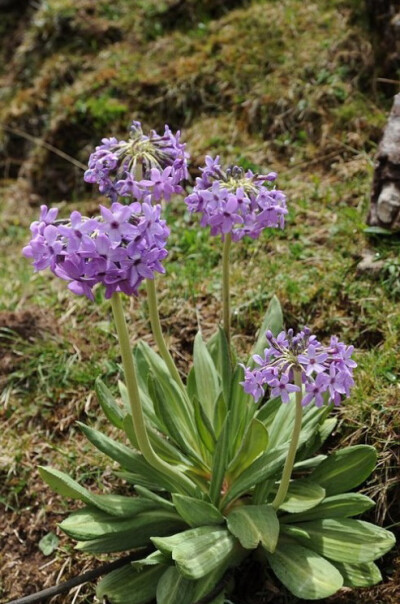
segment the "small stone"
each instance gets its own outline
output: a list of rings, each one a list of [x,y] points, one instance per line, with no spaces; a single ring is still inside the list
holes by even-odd
[[[357,267],[357,274],[362,275],[366,274],[374,277],[378,277],[383,269],[384,265],[384,260],[379,259],[379,255],[374,252],[370,250],[365,250],[362,254],[362,258]]]

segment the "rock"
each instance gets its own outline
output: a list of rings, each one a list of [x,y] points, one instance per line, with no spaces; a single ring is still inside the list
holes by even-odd
[[[361,275],[367,274],[368,276],[379,277],[384,266],[384,260],[380,259],[378,255],[374,252],[370,250],[365,250],[362,254],[362,258],[357,267],[357,273]]]
[[[393,106],[379,146],[375,161],[375,167],[371,194],[370,209],[367,221],[369,225],[383,227],[395,231],[400,230],[400,93],[395,96]]]

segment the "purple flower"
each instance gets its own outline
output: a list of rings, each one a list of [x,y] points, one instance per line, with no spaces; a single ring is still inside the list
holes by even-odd
[[[233,240],[237,241],[246,236],[257,239],[265,227],[284,228],[284,217],[287,212],[286,203],[286,198],[282,191],[269,188],[276,177],[276,173],[270,173],[266,175],[256,175],[237,166],[223,170],[219,162],[219,157],[214,158],[207,156],[205,165],[201,170],[201,177],[197,178],[193,192],[185,199],[189,212],[201,214],[200,226],[211,226],[211,235],[219,235],[223,237],[230,232]]]
[[[138,289],[144,278],[153,279],[155,272],[163,273],[164,269],[161,263],[167,255],[165,246],[169,231],[164,220],[160,218],[161,206],[150,206],[146,201],[141,204],[136,202],[126,206],[116,203],[112,204],[111,209],[100,206],[100,216],[88,219],[73,211],[69,220],[46,225],[45,219],[54,218],[56,214],[42,210],[41,220],[32,225],[32,240],[23,250],[24,255],[33,259],[33,264],[36,270],[42,270],[48,267],[58,277],[68,282],[69,289],[78,295],[85,295],[93,301],[93,287],[100,283],[105,287],[105,294],[108,299],[115,292],[123,292],[129,295],[138,295]]]
[[[140,122],[133,121],[131,125],[129,140],[125,141],[114,138],[104,138],[89,158],[89,166],[83,178],[86,182],[98,184],[100,192],[108,196],[112,201],[116,201],[118,196],[127,197],[132,197],[140,201],[145,197],[150,197],[151,201],[169,200],[172,194],[180,194],[183,190],[179,183],[188,177],[187,162],[189,155],[185,150],[185,145],[180,140],[180,132],[173,134],[166,124],[163,136],[152,130],[148,136],[143,133]]]
[[[323,346],[307,327],[295,335],[292,329],[281,333],[276,337],[269,331],[265,332],[269,346],[264,351],[264,355],[254,355],[253,359],[257,366],[255,369],[245,368],[245,378],[242,384],[245,391],[253,396],[256,401],[261,399],[265,384],[270,387],[272,397],[280,396],[282,401],[286,403],[290,400],[289,394],[300,390],[294,383],[295,372],[300,372],[305,391],[301,404],[306,405],[313,401],[319,407],[326,401],[339,405],[342,399],[350,395],[350,389],[354,385],[353,370],[357,364],[351,358],[354,348],[339,342],[337,338],[332,337],[329,346]]]

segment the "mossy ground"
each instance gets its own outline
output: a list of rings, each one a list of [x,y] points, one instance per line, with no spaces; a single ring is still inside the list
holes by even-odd
[[[65,579],[94,564],[90,557],[74,554],[72,543],[56,527],[68,505],[48,490],[37,475],[38,464],[51,464],[96,489],[119,488],[105,459],[90,448],[74,424],[78,419],[110,429],[100,417],[92,389],[95,376],[102,375],[113,388],[121,372],[109,304],[98,295],[95,305],[69,294],[64,284],[48,274],[34,274],[20,250],[29,238],[28,225],[37,217],[39,201],[58,204],[63,214],[75,207],[90,214],[100,199],[83,185],[80,164],[85,164],[90,150],[103,135],[124,134],[131,118],[140,119],[149,127],[160,128],[166,122],[181,129],[192,153],[192,177],[205,153],[220,154],[225,162],[279,171],[279,186],[286,191],[290,210],[286,230],[233,246],[232,257],[232,300],[236,347],[246,353],[272,293],[279,295],[288,328],[307,324],[324,339],[332,332],[356,346],[357,379],[351,400],[338,411],[339,423],[330,447],[361,441],[377,446],[380,455],[378,469],[364,489],[377,500],[376,520],[386,526],[398,526],[399,398],[400,337],[398,237],[372,238],[364,233],[375,150],[391,102],[381,94],[360,3],[349,0],[302,2],[298,0],[238,2],[121,0],[109,1],[51,0],[22,14],[9,12],[3,38],[0,109],[1,133],[0,166],[4,179],[0,193],[0,383],[1,387],[0,502],[5,508],[0,527],[5,537],[0,546],[0,599],[1,603]],[[221,245],[184,213],[184,204],[177,198],[165,210],[172,231],[166,276],[158,280],[161,319],[173,353],[182,371],[188,367],[193,339],[199,324],[208,335],[221,314]],[[400,581],[394,555],[382,561],[384,584],[371,590],[343,591],[329,603],[395,604],[400,598]],[[270,576],[265,578],[250,599],[239,580],[239,604],[295,603]],[[145,297],[126,301],[132,340],[150,339]],[[357,265],[364,251],[371,250],[385,265],[376,275],[358,272]],[[61,537],[59,549],[46,559],[37,547],[40,538],[51,530]],[[74,595],[55,598],[53,602],[92,602],[92,586],[86,586]],[[76,160],[74,164],[56,154],[58,148]]]

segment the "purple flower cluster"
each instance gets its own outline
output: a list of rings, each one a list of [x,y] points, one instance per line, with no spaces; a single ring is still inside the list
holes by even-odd
[[[258,367],[254,369],[244,367],[245,379],[242,383],[244,390],[258,401],[264,394],[265,385],[270,387],[272,397],[280,396],[283,403],[289,402],[290,393],[301,390],[294,382],[294,371],[300,371],[305,392],[301,402],[304,406],[314,401],[316,406],[322,406],[326,397],[329,402],[339,405],[342,399],[350,395],[350,390],[354,383],[353,378],[353,370],[357,365],[351,358],[354,348],[339,342],[337,337],[332,335],[329,346],[323,346],[310,331],[307,327],[296,335],[290,330],[280,333],[275,339],[270,331],[265,332],[270,346],[264,350],[264,357],[255,354],[253,358]]]
[[[247,235],[252,238],[258,238],[263,229],[267,227],[284,227],[284,217],[287,213],[286,204],[286,197],[283,192],[272,187],[272,183],[276,180],[277,174],[273,172],[263,175],[258,175],[249,170],[245,172],[242,168],[235,166],[223,171],[219,162],[219,157],[213,158],[207,155],[205,167],[201,168],[202,176],[196,179],[196,184],[192,193],[185,200],[190,212],[202,214],[200,226],[211,226],[211,235],[225,235],[231,232],[233,240],[238,241]]]
[[[165,246],[169,231],[164,220],[160,220],[161,206],[136,202],[125,206],[115,201],[109,209],[100,205],[101,215],[95,218],[86,218],[76,211],[72,212],[69,220],[57,220],[57,209],[48,209],[46,205],[41,206],[40,220],[31,224],[32,239],[22,252],[25,256],[33,259],[33,265],[36,271],[42,270],[48,267],[55,275],[68,282],[69,289],[79,295],[84,295],[93,300],[93,287],[100,282],[105,288],[106,298],[110,298],[114,292],[123,292],[129,295],[137,295],[139,286],[145,278],[153,279],[155,272],[165,272],[161,262],[167,255]]]
[[[84,175],[85,182],[98,183],[100,192],[108,196],[112,201],[116,201],[118,197],[132,197],[137,200],[150,199],[155,202],[163,198],[168,201],[173,193],[182,193],[183,190],[179,183],[188,176],[187,167],[187,160],[189,155],[185,150],[185,144],[181,143],[179,131],[174,135],[166,124],[163,136],[152,130],[148,136],[143,133],[140,122],[133,121],[130,130],[130,135],[127,141],[119,140],[114,137],[102,139],[102,144],[96,147],[89,159],[89,168]]]

